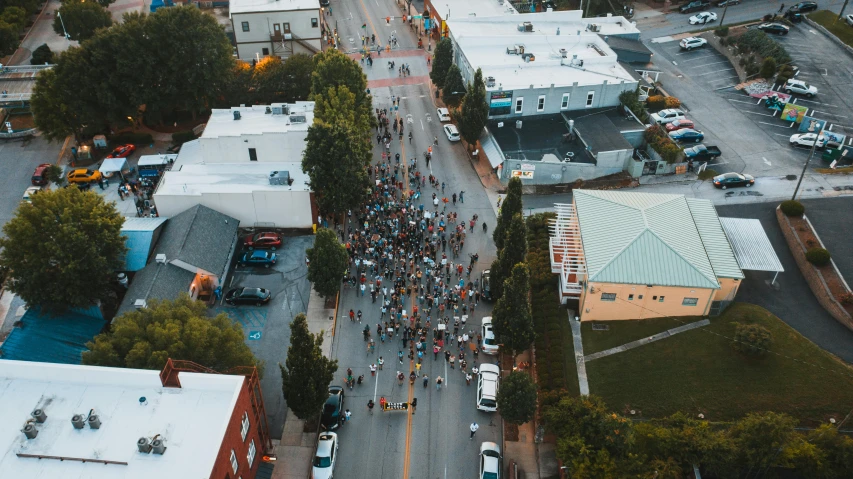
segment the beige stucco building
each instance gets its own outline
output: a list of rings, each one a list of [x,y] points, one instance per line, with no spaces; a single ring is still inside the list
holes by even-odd
[[[677,195],[608,191],[574,190],[573,204],[557,205],[558,216],[552,226],[550,245],[552,271],[560,275],[560,294],[563,302],[576,301],[580,320],[623,320],[670,316],[701,316],[718,313],[734,299],[744,275],[722,223],[711,201]]]

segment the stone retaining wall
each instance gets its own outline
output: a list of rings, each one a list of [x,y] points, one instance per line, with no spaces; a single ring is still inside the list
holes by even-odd
[[[777,207],[776,214],[779,225],[795,261],[813,293],[823,308],[834,318],[849,329],[853,330],[853,318],[834,297],[831,293],[821,271],[809,262],[805,256],[806,248],[800,240],[798,235],[785,214]]]

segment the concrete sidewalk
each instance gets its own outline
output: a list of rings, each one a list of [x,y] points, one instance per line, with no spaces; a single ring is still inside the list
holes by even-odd
[[[589,395],[589,388],[586,370],[585,367],[585,358],[583,352],[583,348],[580,324],[580,322],[574,320],[574,315],[571,310],[568,315],[568,320],[570,324],[573,336],[573,343],[575,355],[578,377],[580,395]]]
[[[585,362],[615,354],[672,336],[679,333],[705,326],[710,324],[708,318],[687,324],[647,337],[599,352],[593,353],[584,357]]]
[[[518,441],[507,441],[504,436],[503,447],[504,464],[508,466],[514,462],[522,473],[521,477],[529,479],[537,479],[541,477],[540,473],[537,448],[535,441],[535,421],[532,421],[518,426]],[[525,362],[531,363],[530,351],[525,351],[517,356],[516,360],[520,363]]]
[[[277,459],[272,475],[272,479],[303,479],[311,476],[312,461],[316,445],[317,432],[303,432],[305,421],[299,419],[288,409],[285,418],[281,441],[272,441]],[[330,357],[332,342],[334,338],[336,308],[325,308],[325,300],[316,293],[312,287],[306,313],[309,332],[316,334],[321,334],[323,338],[322,352],[325,356]]]

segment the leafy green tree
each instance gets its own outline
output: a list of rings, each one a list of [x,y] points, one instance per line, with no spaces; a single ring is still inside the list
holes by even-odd
[[[0,4],[0,8],[19,7],[23,9],[28,15],[34,13],[39,10],[41,3],[37,0],[3,0]]]
[[[367,94],[367,79],[359,64],[336,49],[330,49],[313,56],[314,67],[311,77],[311,94],[315,95],[321,95],[328,92],[329,87],[345,86],[355,97],[355,106],[363,111],[358,114],[372,117],[371,96]],[[365,137],[370,132],[364,131]]]
[[[444,38],[435,45],[434,56],[432,62],[432,68],[430,72],[430,78],[437,88],[443,89],[445,78],[450,67],[453,63],[453,48],[450,39]]]
[[[0,17],[0,21],[16,26],[21,31],[26,25],[28,20],[29,14],[24,8],[13,6],[4,8]]]
[[[510,220],[503,243],[505,247],[499,251],[498,258],[492,263],[492,286],[491,295],[495,300],[500,299],[503,295],[503,290],[504,282],[508,277],[516,264],[524,262],[528,253],[527,230],[526,224],[521,214],[516,214]]]
[[[314,68],[314,62],[311,56],[303,53],[297,53],[287,58],[283,64],[283,73],[285,84],[284,93],[282,101],[290,103],[297,101],[303,101],[308,100],[311,93],[312,81],[312,76]]]
[[[776,73],[777,67],[775,59],[772,57],[768,57],[763,60],[759,73],[759,77],[767,79],[772,79]]]
[[[354,127],[338,123],[330,125],[321,121],[316,122],[309,128],[301,168],[309,175],[311,188],[316,192],[318,205],[322,214],[342,214],[351,209],[357,209],[364,203],[370,183],[366,168],[371,158],[371,148],[364,140],[364,135]]]
[[[358,108],[356,96],[346,85],[340,85],[336,87],[330,87],[324,92],[312,95],[315,102],[314,115],[316,120],[332,125],[352,126],[359,132],[370,130],[372,123],[372,116],[363,108]],[[363,140],[370,144],[370,138],[366,135]]]
[[[256,87],[253,78],[254,73],[250,64],[240,60],[235,60],[229,72],[224,79],[219,92],[212,106],[215,108],[230,108],[235,105],[244,104],[250,104],[254,103],[253,89]]]
[[[518,352],[526,350],[532,344],[535,334],[533,326],[529,296],[530,286],[530,278],[527,263],[517,263],[513,268],[510,275],[504,283],[504,295],[496,302],[493,313],[494,330],[497,342],[511,351],[514,357]]]
[[[110,5],[116,1],[117,0],[97,0],[98,3],[105,8],[106,8]]]
[[[280,102],[285,88],[283,76],[283,63],[280,57],[274,56],[269,56],[264,58],[253,67],[252,80],[255,90],[255,100],[262,104],[268,104]]]
[[[20,42],[19,39],[19,35],[20,29],[15,25],[0,21],[0,54],[5,55],[12,54],[17,48]]]
[[[208,316],[208,309],[203,302],[191,299],[186,293],[174,300],[151,300],[146,308],[128,312],[115,319],[109,331],[98,335],[87,344],[88,351],[83,352],[83,364],[90,365],[144,369],[162,369],[168,359],[191,361],[221,373],[238,366],[263,366],[255,357],[246,344],[241,326],[230,319],[227,314],[221,313],[214,317]]]
[[[781,461],[780,452],[792,438],[797,421],[788,415],[772,412],[750,413],[730,428],[729,433],[735,443],[738,453],[736,461],[748,470],[747,475],[770,467]]]
[[[68,1],[59,8],[58,13],[53,22],[53,28],[56,33],[61,35],[67,32],[71,40],[82,41],[93,37],[96,31],[101,28],[109,28],[113,23],[111,13],[98,3],[94,2]],[[65,28],[63,31],[63,22]]]
[[[57,165],[51,165],[47,167],[43,174],[44,178],[49,182],[54,184],[57,186],[61,186],[65,183],[65,179],[62,168]]]
[[[323,341],[322,334],[315,335],[309,332],[305,314],[299,313],[290,324],[291,338],[286,361],[284,366],[279,364],[282,377],[282,391],[288,406],[298,418],[305,420],[316,418],[319,414],[325,401],[328,397],[328,388],[338,367],[337,360],[332,360],[322,354],[321,348]]]
[[[635,442],[634,447],[636,452],[661,463],[671,470],[670,460],[679,466],[685,475],[691,470],[693,464],[700,464],[707,470],[710,466],[723,477],[731,475],[728,467],[733,464],[734,446],[722,430],[712,428],[707,421],[697,420],[679,412],[663,419],[633,424]]]
[[[347,268],[349,260],[346,249],[338,240],[337,235],[333,230],[320,227],[317,231],[314,246],[306,250],[309,261],[308,270],[308,280],[312,283],[314,288],[322,297],[327,298],[335,296],[340,289],[341,282]]]
[[[479,67],[475,74],[474,82],[469,85],[466,93],[463,99],[459,114],[456,116],[459,128],[460,136],[468,143],[470,148],[473,148],[481,135],[486,124],[489,110],[486,98],[486,90],[481,69]]]
[[[465,88],[459,67],[452,63],[445,76],[444,86],[442,90],[442,99],[448,106],[453,107],[458,106],[465,93]]]
[[[7,286],[28,304],[41,306],[50,312],[60,312],[73,308],[85,308],[112,297],[111,287],[116,270],[121,269],[126,251],[125,238],[119,233],[125,219],[116,210],[113,204],[105,202],[104,197],[93,192],[83,192],[76,188],[65,188],[52,191],[46,191],[34,196],[31,204],[21,204],[14,217],[2,228],[6,237],[0,238],[0,265],[9,270],[11,281]]]
[[[731,343],[733,349],[744,354],[755,356],[760,356],[765,354],[772,345],[772,335],[768,329],[758,324],[750,324],[736,323],[734,339]]]
[[[505,230],[512,217],[516,214],[521,214],[523,209],[522,196],[522,184],[520,178],[515,177],[510,179],[508,183],[506,196],[503,198],[497,220],[497,224],[493,232],[493,239],[499,252],[504,248]]]
[[[33,51],[31,62],[32,65],[36,65],[53,64],[55,60],[55,54],[52,52],[47,44],[43,44]]]
[[[808,432],[806,436],[808,443],[818,448],[809,454],[808,461],[802,458],[803,454],[786,453],[791,464],[803,477],[823,477],[833,479],[837,479],[853,477],[853,439],[846,435],[839,433],[837,427],[827,424],[823,424],[816,429]]]
[[[79,143],[80,139],[80,132],[83,126],[83,121],[80,110],[75,108],[75,101],[67,94],[68,92],[62,85],[56,69],[42,70],[37,76],[31,99],[31,108],[36,126],[47,139],[58,141],[63,139],[69,134],[73,134]]]
[[[532,420],[536,412],[537,390],[536,385],[529,373],[522,371],[514,371],[502,380],[501,385],[497,397],[497,401],[500,406],[500,410],[501,416],[504,420],[514,424],[522,424]]]

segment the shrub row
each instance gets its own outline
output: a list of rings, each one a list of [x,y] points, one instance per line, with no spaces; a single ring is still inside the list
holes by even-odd
[[[679,99],[674,97],[666,97],[662,95],[656,95],[650,96],[647,100],[647,104],[650,110],[658,110],[666,108],[677,108],[681,106],[681,103]]]
[[[652,125],[644,131],[644,139],[649,146],[660,155],[663,160],[670,164],[674,163],[679,157],[681,150],[669,137],[664,129],[659,125]]]
[[[756,29],[751,29],[739,37],[736,42],[739,53],[754,53],[762,58],[772,57],[776,62],[777,65],[783,65],[791,63],[791,58],[784,47],[779,43],[771,38],[763,31]]]
[[[648,120],[648,115],[643,104],[639,99],[639,92],[636,90],[632,91],[624,91],[619,95],[620,103],[634,113],[641,122],[646,123]]]
[[[536,349],[536,370],[540,391],[549,391],[566,389],[566,373],[562,337],[562,325],[566,320],[566,312],[560,307],[557,295],[558,288],[557,277],[551,271],[549,253],[549,236],[548,221],[555,216],[552,212],[531,216],[527,220],[529,251],[527,259],[530,270],[531,304],[534,326],[536,333],[535,345]]]

